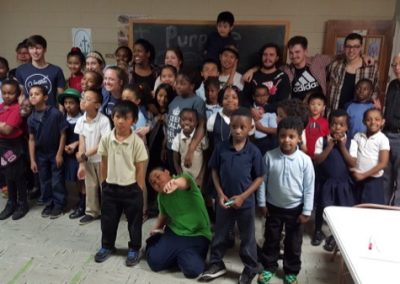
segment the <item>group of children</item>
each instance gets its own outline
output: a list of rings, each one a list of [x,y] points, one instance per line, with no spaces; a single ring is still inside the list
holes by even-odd
[[[381,131],[384,121],[382,113],[371,104],[372,84],[369,80],[359,80],[355,89],[355,100],[344,110],[332,110],[328,122],[324,117],[327,106],[326,97],[321,93],[309,93],[306,104],[295,99],[278,102],[276,112],[266,112],[270,95],[269,87],[261,84],[254,89],[251,108],[243,108],[241,89],[229,83],[235,81],[235,68],[221,89],[218,63],[212,58],[224,52],[238,54],[228,38],[233,27],[233,15],[226,12],[217,21],[217,33],[210,37],[206,52],[207,57],[201,69],[202,85],[198,89],[192,72],[178,71],[172,64],[162,67],[157,78],[151,77],[159,86],[148,86],[137,81],[132,85],[127,84],[132,56],[126,49],[117,49],[117,65],[126,67],[109,66],[102,72],[104,61],[99,53],[93,52],[88,55],[84,72],[85,59],[79,49],[73,48],[67,57],[67,64],[71,72],[67,88],[55,96],[41,84],[30,85],[24,101],[20,84],[26,88],[24,80],[6,79],[2,81],[1,89],[3,101],[0,105],[0,142],[1,172],[5,178],[9,193],[7,205],[0,214],[0,221],[10,217],[15,220],[22,218],[29,210],[25,176],[31,173],[38,176],[40,191],[39,204],[44,205],[41,215],[55,219],[62,215],[67,201],[66,180],[74,182],[80,193],[80,201],[69,216],[71,219],[80,218],[80,224],[86,224],[101,217],[102,246],[95,256],[95,262],[103,262],[114,252],[117,228],[122,211],[127,217],[130,240],[126,264],[133,267],[139,260],[139,250],[142,244],[142,221],[148,217],[152,192],[146,180],[147,168],[164,166],[172,173],[190,173],[202,190],[211,220],[215,220],[209,265],[199,279],[209,281],[226,273],[223,257],[228,246],[228,239],[237,224],[241,241],[240,256],[245,266],[238,283],[249,283],[259,272],[258,283],[268,283],[277,271],[281,234],[285,231],[283,265],[286,283],[297,283],[296,277],[301,267],[301,248],[303,237],[303,224],[307,222],[315,208],[315,231],[311,244],[318,245],[324,240],[322,212],[328,205],[349,206],[359,203],[383,203],[382,175],[389,158],[389,141]],[[256,204],[266,217],[265,242],[257,253],[254,221]],[[47,49],[40,41],[28,46],[33,62],[40,62],[35,49]],[[325,243],[326,250],[333,250],[334,240],[331,236]],[[17,69],[17,79],[30,68],[23,65]],[[147,57],[151,54],[142,42]],[[31,113],[25,109],[27,105],[32,107]],[[262,273],[259,268],[259,261],[263,266]],[[140,58],[138,65],[147,60]],[[139,67],[135,76],[138,81]]]

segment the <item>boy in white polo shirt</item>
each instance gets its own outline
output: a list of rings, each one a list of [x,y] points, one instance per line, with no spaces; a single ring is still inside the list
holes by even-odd
[[[97,90],[87,90],[84,94],[81,102],[84,106],[85,112],[83,116],[78,119],[75,127],[74,132],[79,135],[79,149],[77,154],[77,158],[79,163],[78,178],[85,180],[86,203],[85,214],[80,220],[81,225],[89,223],[99,218],[100,214],[100,193],[99,188],[101,183],[100,176],[100,168],[101,156],[97,154],[97,150],[102,137],[109,133],[111,128],[109,119],[99,111],[102,103],[102,94]],[[71,214],[70,218],[76,218],[77,214],[79,218],[79,211],[76,215]]]
[[[132,130],[131,126],[137,121],[138,113],[138,108],[132,101],[123,101],[115,105],[112,112],[112,117],[115,128],[108,134],[102,138],[97,152],[102,156],[101,168],[102,184],[101,224],[102,236],[102,246],[95,256],[95,262],[104,262],[115,250],[115,243],[118,225],[122,212],[125,213],[128,223],[128,229],[130,238],[128,255],[126,261],[126,266],[135,266],[139,261],[139,249],[141,248],[142,234],[143,202],[143,194],[142,190],[145,184],[146,163],[148,156],[143,140]]]
[[[350,154],[355,160],[355,167],[351,169],[354,180],[357,182],[356,189],[359,203],[369,203],[384,204],[383,172],[389,160],[389,155],[390,147],[388,138],[381,131],[385,121],[382,112],[376,108],[372,108],[364,112],[363,121],[367,129],[366,133],[357,133],[351,141],[350,150]]]

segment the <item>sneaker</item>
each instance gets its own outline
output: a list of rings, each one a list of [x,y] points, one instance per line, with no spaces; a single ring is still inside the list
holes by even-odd
[[[108,259],[111,255],[111,254],[115,252],[115,248],[111,249],[102,248],[95,254],[94,258],[95,262],[100,263],[101,263]]]
[[[311,245],[314,246],[319,246],[326,237],[324,233],[320,230],[316,230],[318,231],[315,231],[313,237],[311,241]]]
[[[81,217],[85,215],[85,209],[79,207],[75,209],[69,216],[70,219],[76,219]]]
[[[326,251],[331,252],[335,249],[336,245],[336,242],[333,236],[332,235],[327,238],[326,237],[325,243],[323,247]]]
[[[204,271],[201,275],[199,279],[199,281],[203,282],[207,282],[226,274],[226,268],[224,264],[222,263],[220,264],[211,264],[206,271]]]
[[[98,219],[100,217],[94,217],[90,215],[86,215],[84,216],[79,220],[79,224],[82,225],[84,225],[92,222]]]
[[[59,208],[56,208],[56,207],[52,209],[50,213],[50,219],[56,219],[61,216],[63,215],[63,209]]]
[[[3,210],[0,214],[0,220],[4,220],[8,218],[13,214],[15,210],[15,206],[14,206],[10,204],[8,202]]]
[[[23,204],[25,205],[19,205],[15,211],[12,215],[12,219],[14,220],[18,220],[22,218],[26,215],[29,210],[29,208],[27,204]]]
[[[298,284],[297,277],[295,274],[286,274],[284,277],[284,284]]]
[[[53,206],[49,205],[47,206],[42,210],[41,215],[41,216],[45,218],[49,217],[52,211],[52,207]]]
[[[125,262],[126,266],[130,267],[135,265],[139,263],[140,258],[139,257],[139,252],[137,250],[129,249],[127,257]]]
[[[263,270],[259,275],[257,281],[258,284],[269,284],[272,278],[274,277],[275,273],[271,272],[272,271]]]
[[[251,284],[253,279],[256,274],[252,274],[245,271],[243,271],[238,281],[238,284]]]

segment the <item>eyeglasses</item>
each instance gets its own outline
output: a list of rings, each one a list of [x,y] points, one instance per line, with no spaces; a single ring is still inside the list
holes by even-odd
[[[345,45],[345,48],[348,49],[358,49],[362,46],[360,45]]]

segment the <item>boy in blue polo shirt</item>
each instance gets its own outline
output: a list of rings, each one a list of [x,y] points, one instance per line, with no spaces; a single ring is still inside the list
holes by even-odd
[[[293,284],[297,283],[297,275],[300,271],[301,265],[301,250],[303,235],[303,224],[309,220],[313,208],[314,188],[314,170],[311,158],[301,151],[298,147],[304,127],[302,120],[298,117],[289,116],[280,121],[278,125],[278,135],[279,147],[267,152],[265,156],[266,174],[265,182],[267,190],[265,195],[267,212],[265,231],[265,241],[260,259],[264,267],[264,271],[259,275],[258,283],[263,284],[269,284],[278,267],[278,262],[280,247],[280,240],[283,228],[285,228],[284,253],[283,259],[284,279],[284,284]]]
[[[39,174],[41,193],[39,200],[46,206],[41,213],[42,217],[49,217],[53,219],[57,218],[62,215],[66,200],[67,193],[65,187],[63,160],[63,154],[65,146],[67,123],[62,113],[54,107],[47,105],[48,95],[46,88],[42,85],[33,85],[29,91],[29,100],[34,108],[34,110],[28,119],[29,137],[29,152],[32,172]]]
[[[212,177],[218,196],[218,203],[216,207],[216,213],[215,234],[212,242],[210,256],[210,265],[200,278],[201,281],[209,281],[225,274],[226,269],[222,259],[227,248],[228,240],[228,234],[235,222],[237,222],[240,234],[241,241],[240,250],[240,256],[245,267],[239,279],[239,283],[250,283],[258,271],[257,252],[255,236],[255,202],[254,193],[262,183],[265,170],[261,154],[258,148],[249,141],[248,137],[249,133],[252,129],[252,119],[250,110],[244,108],[240,108],[231,115],[230,129],[232,138],[217,145],[210,160],[209,165],[212,170]]]

